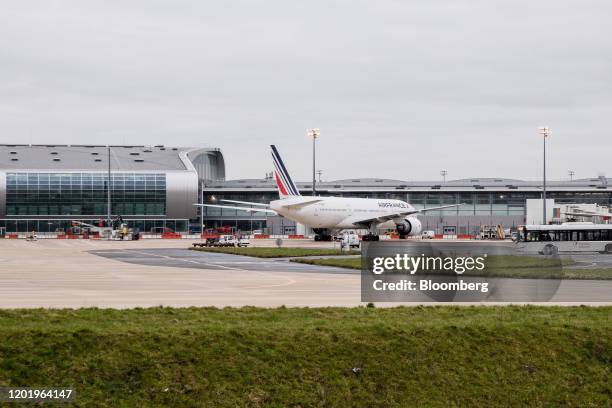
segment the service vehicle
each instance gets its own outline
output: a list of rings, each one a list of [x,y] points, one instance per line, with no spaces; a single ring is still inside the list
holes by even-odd
[[[342,234],[341,233],[341,237],[340,241],[343,247],[355,248],[359,248],[360,244],[360,242],[359,235],[354,232],[356,231],[349,231]]]
[[[421,237],[423,239],[434,239],[435,237],[435,232],[432,230],[427,230],[422,232]]]
[[[238,239],[233,235],[220,235],[219,240],[215,243],[216,245],[214,246],[229,247],[234,247],[238,246]]]

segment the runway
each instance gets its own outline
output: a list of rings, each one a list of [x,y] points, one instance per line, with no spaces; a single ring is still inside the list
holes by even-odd
[[[186,250],[192,243],[186,240],[159,240],[124,242],[115,242],[80,240],[42,240],[35,242],[20,240],[0,240],[0,308],[18,308],[51,307],[58,308],[103,307],[121,308],[163,306],[187,307],[192,306],[240,307],[249,305],[263,307],[294,306],[316,307],[333,306],[355,306],[364,304],[360,301],[360,275],[357,271],[292,263],[282,260],[270,260],[221,254],[204,253]],[[612,303],[612,281],[562,281],[559,293],[581,293],[586,299],[579,303],[592,304],[597,300]],[[554,299],[552,304],[567,304],[561,297]],[[395,306],[399,303],[380,303],[379,306]],[[431,301],[422,304],[439,304]]]

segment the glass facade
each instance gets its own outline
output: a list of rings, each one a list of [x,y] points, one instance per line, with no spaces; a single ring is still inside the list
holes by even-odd
[[[107,213],[107,191],[108,177],[106,173],[56,173],[43,172],[39,173],[6,173],[6,216],[32,216],[91,215],[102,216]],[[111,214],[126,216],[166,216],[166,174],[138,173],[112,173],[111,178]]]
[[[45,233],[66,232],[74,228],[73,221],[65,219],[64,220],[54,219],[0,219],[0,236],[2,236],[2,230],[6,233],[26,233],[34,231],[38,233]],[[129,228],[137,228],[143,233],[159,233],[164,229],[176,232],[189,232],[189,220],[181,219],[131,219],[123,221],[127,224]],[[79,219],[79,221],[93,225],[97,225],[100,219]]]
[[[430,192],[354,192],[338,193],[334,192],[334,196],[391,199],[397,199],[407,201],[417,209],[463,203],[460,207],[427,212],[427,216],[507,216],[524,217],[526,213],[526,199],[541,199],[541,192],[493,192],[489,191],[477,192],[453,192]],[[548,192],[548,198],[553,198],[558,203],[594,203],[604,206],[612,206],[612,192],[554,192]],[[225,199],[265,203],[278,199],[278,194],[274,192],[235,193],[219,191],[206,192],[206,202],[219,204],[216,200]],[[211,219],[246,219],[250,218],[261,219],[266,218],[267,214],[259,212],[248,213],[241,210],[204,207],[204,217]]]

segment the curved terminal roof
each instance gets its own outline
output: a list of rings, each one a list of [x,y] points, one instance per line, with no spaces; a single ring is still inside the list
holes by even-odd
[[[100,145],[0,145],[0,170],[11,171],[43,170],[48,171],[106,171],[108,167],[108,147]],[[137,146],[111,146],[111,171],[186,171],[190,170],[180,156],[182,152],[202,153],[213,152],[220,154],[220,149],[198,149],[182,147],[148,146],[141,145]]]

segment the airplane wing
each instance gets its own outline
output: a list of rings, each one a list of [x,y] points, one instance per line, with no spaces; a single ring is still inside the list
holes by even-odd
[[[574,211],[572,212],[560,212],[563,214],[576,216],[589,217],[604,217],[612,215],[603,214],[588,212]]]
[[[221,199],[220,201],[232,203],[236,204],[240,204],[251,205],[256,206],[269,207],[269,204],[262,203],[258,203],[242,201],[225,199]]]
[[[323,201],[322,199],[313,199],[305,201],[300,201],[284,205],[282,205],[282,207],[291,209],[292,208],[299,208],[314,204]]]
[[[377,216],[372,218],[351,220],[352,224],[359,225],[368,226],[374,223],[381,223],[403,217],[416,214],[423,213],[430,211],[453,207],[458,207],[464,204],[454,204],[452,205],[447,205],[443,206],[433,207],[422,209],[416,209],[408,211],[399,211],[395,213],[391,213]]]
[[[461,204],[456,204],[440,206],[436,207],[431,207],[423,209],[416,210],[412,213],[424,213],[430,211],[444,209],[446,208],[457,207],[465,204],[463,203],[459,203]]]
[[[264,208],[252,208],[248,207],[228,206],[223,205],[207,204],[193,204],[196,206],[210,207],[217,208],[233,209],[238,210],[249,212],[262,212],[274,214],[277,214],[276,211],[270,209]]]

